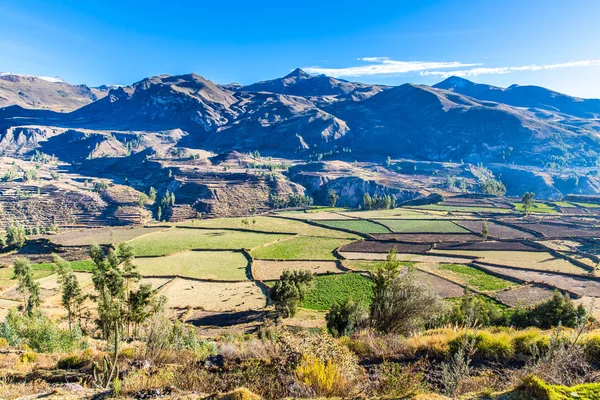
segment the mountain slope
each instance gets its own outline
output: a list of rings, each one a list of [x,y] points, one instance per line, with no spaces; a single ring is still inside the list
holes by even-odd
[[[584,99],[570,96],[563,94],[538,86],[525,86],[513,85],[507,88],[503,88],[485,84],[478,84],[459,77],[450,77],[432,87],[447,90],[478,99],[497,102],[519,107],[536,108],[572,115],[581,118],[596,118],[600,117],[600,100],[596,99]]]
[[[297,68],[289,74],[282,78],[260,82],[243,87],[238,90],[250,92],[266,92],[308,97],[313,96],[343,96],[357,100],[361,100],[372,96],[382,91],[386,87],[350,82],[322,75],[314,76],[307,73],[301,69]]]
[[[4,107],[12,105],[17,105],[26,108],[46,109],[65,112],[71,111],[93,102],[105,96],[108,91],[94,88],[90,88],[84,85],[71,85],[59,79],[53,79],[47,78],[5,73],[0,73],[0,107]]]

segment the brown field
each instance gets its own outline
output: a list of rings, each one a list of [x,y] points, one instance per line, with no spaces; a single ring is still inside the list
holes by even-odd
[[[395,240],[403,242],[420,243],[430,243],[453,242],[459,242],[482,241],[482,237],[472,234],[442,233],[392,233],[388,234],[372,234],[373,237],[379,240]]]
[[[513,223],[513,225],[525,228],[534,231],[543,236],[549,238],[575,238],[579,237],[583,238],[596,237],[600,237],[600,229],[596,228],[583,228],[558,224],[546,223]]]
[[[399,253],[396,258],[400,261],[408,261],[430,263],[468,263],[472,261],[472,259],[457,257],[440,255],[430,254],[409,254]],[[352,260],[365,260],[369,261],[378,260],[386,260],[388,254],[384,253],[371,253],[349,252],[342,252],[340,253],[345,259]]]
[[[395,249],[399,253],[423,253],[430,250],[431,246],[427,244],[410,244],[406,243],[384,242],[366,240],[364,241],[359,241],[351,243],[341,247],[338,251],[349,252],[372,253],[387,253]]]
[[[416,274],[416,280],[424,284],[431,285],[432,289],[442,298],[455,298],[463,296],[464,292],[464,288],[454,283],[442,278],[424,272],[418,271]]]
[[[255,260],[252,265],[252,272],[255,279],[260,280],[275,280],[279,279],[284,270],[308,270],[315,274],[334,273],[342,273],[343,271],[338,268],[336,261],[282,261],[260,260]]]
[[[496,292],[494,296],[503,303],[511,307],[528,307],[545,301],[551,298],[554,290],[545,286],[533,285],[524,285],[497,292]]]
[[[480,241],[482,242],[466,243],[440,243],[435,245],[435,249],[440,250],[458,250],[471,251],[469,250],[478,251],[531,251],[538,252],[543,251],[527,245],[519,241],[514,242],[496,241]]]
[[[450,254],[458,256],[473,256],[478,257],[482,261],[505,266],[511,266],[543,271],[552,271],[576,274],[587,274],[588,271],[571,263],[567,260],[555,258],[550,254],[545,252],[505,251],[472,251],[450,250],[440,250],[434,249],[430,253],[437,253]]]
[[[530,233],[526,232],[490,221],[487,221],[488,225],[488,236],[491,237],[501,239],[531,239],[535,237]],[[483,221],[481,220],[462,220],[460,221],[456,221],[457,224],[475,233],[482,233]]]
[[[526,282],[544,284],[550,285],[559,289],[574,293],[580,296],[586,295],[596,297],[600,297],[600,282],[595,280],[587,279],[584,277],[579,278],[555,274],[550,272],[521,270],[502,267],[494,267],[486,265],[480,265],[481,268],[497,274],[516,278]]]
[[[80,230],[71,230],[60,233],[51,237],[52,242],[65,246],[84,246],[96,244],[107,244],[124,242],[146,234],[157,232],[170,228],[167,226],[156,226],[152,227],[140,227],[118,228],[91,228]]]
[[[284,217],[291,218],[301,220],[316,220],[314,221],[323,220],[333,220],[354,219],[350,217],[342,214],[326,212],[316,212],[312,213],[295,213],[283,214]]]
[[[234,311],[255,310],[264,308],[266,304],[266,299],[259,287],[255,284],[251,282],[229,283],[209,282],[205,282],[176,278],[159,292],[167,297],[167,308],[185,308],[187,307],[198,308],[209,311]]]

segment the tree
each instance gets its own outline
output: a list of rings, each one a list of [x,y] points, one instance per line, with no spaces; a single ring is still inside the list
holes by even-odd
[[[157,194],[157,190],[153,187],[151,186],[149,189],[148,196],[150,199],[150,200],[154,202],[156,200]]]
[[[391,197],[391,208],[394,209],[396,208],[397,204],[397,196],[394,194],[392,194]]]
[[[330,207],[335,207],[336,203],[339,198],[338,194],[332,189],[330,189],[328,193],[328,203]]]
[[[348,336],[350,335],[364,325],[366,319],[365,316],[365,310],[363,306],[360,302],[355,302],[349,298],[342,302],[335,302],[331,307],[329,311],[326,315],[327,327],[331,335],[335,337]]]
[[[391,166],[391,158],[392,157],[388,156],[385,161],[385,167],[388,168]]]
[[[535,202],[535,193],[533,192],[525,192],[523,196],[521,201],[522,203],[524,212],[527,213],[532,206],[533,208],[533,206]]]
[[[386,333],[408,334],[425,325],[429,319],[433,319],[443,308],[443,304],[438,296],[427,286],[417,283],[414,276],[414,268],[408,266],[407,270],[403,270],[400,263],[397,259],[395,251],[391,251],[383,265],[375,272],[372,279],[374,284],[373,291],[373,298],[370,308],[370,318],[372,326],[378,331]]]
[[[72,325],[73,317],[80,317],[81,304],[83,303],[84,299],[78,280],[71,267],[70,263],[58,256],[54,254],[54,268],[58,275],[58,282],[61,288],[62,297],[61,301],[67,312],[67,316],[69,329],[72,333]]]
[[[148,202],[148,196],[145,194],[144,193],[140,193],[138,200],[138,206],[140,207],[144,207]]]
[[[484,194],[488,194],[496,196],[503,196],[506,192],[505,185],[501,182],[497,180],[489,178],[485,180],[482,184],[482,191]]]
[[[587,312],[581,303],[577,308],[568,295],[562,295],[559,291],[555,291],[553,297],[549,300],[534,307],[529,309],[517,309],[512,316],[511,323],[517,327],[537,327],[543,329],[549,329],[561,325],[567,327],[573,328],[586,318]]]
[[[14,259],[14,275],[18,282],[18,290],[23,296],[23,308],[27,315],[31,316],[40,303],[39,296],[39,283],[34,280],[30,262],[27,258],[19,257]]]
[[[313,274],[308,271],[293,271],[285,270],[281,276],[279,281],[273,286],[270,292],[270,298],[274,301],[276,311],[284,318],[293,317],[296,313],[298,307],[304,300],[307,289],[314,279]]]
[[[13,246],[19,248],[24,246],[26,242],[26,235],[25,228],[22,224],[15,222],[10,221],[7,227],[6,236],[6,246]]]
[[[484,220],[482,224],[482,235],[484,239],[486,239],[488,238],[489,230],[487,221]]]
[[[364,193],[363,200],[363,208],[367,210],[368,210],[372,208],[372,200],[369,194],[370,193]]]

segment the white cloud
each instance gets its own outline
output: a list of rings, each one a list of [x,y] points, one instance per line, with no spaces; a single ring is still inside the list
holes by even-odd
[[[463,70],[441,71],[436,71],[434,67],[429,70],[420,71],[420,76],[438,76],[445,78],[452,76],[468,77],[472,76],[487,75],[507,74],[520,71],[534,71],[560,69],[567,68],[593,66],[600,66],[600,60],[583,60],[579,61],[574,61],[563,63],[539,65],[535,64],[523,66],[509,67],[496,67],[492,68],[482,67]]]
[[[340,68],[306,67],[302,69],[311,74],[323,74],[334,77],[351,77],[373,75],[382,75],[443,69],[450,68],[458,68],[483,65],[476,63],[446,62],[408,61],[398,61],[392,60],[387,57],[367,57],[358,59],[371,64],[360,66]]]

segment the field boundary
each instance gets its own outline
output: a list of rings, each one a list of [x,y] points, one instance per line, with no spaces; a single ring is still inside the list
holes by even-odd
[[[317,222],[310,220],[301,220],[299,221],[310,225],[324,229],[328,229],[341,232],[348,233],[353,235],[362,237],[366,239],[370,239],[370,235],[359,232],[352,231],[344,228],[334,227],[327,226],[319,224]],[[278,218],[298,222],[299,220],[283,216],[273,216],[274,218]],[[303,236],[309,236],[318,237],[320,236],[307,235]]]

